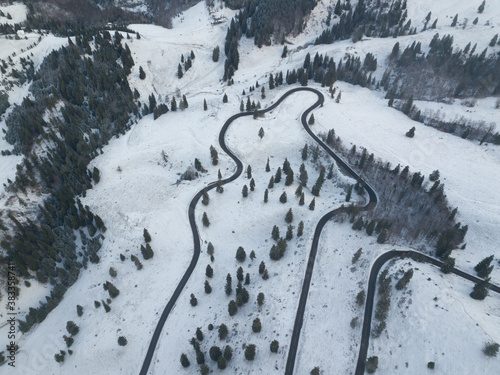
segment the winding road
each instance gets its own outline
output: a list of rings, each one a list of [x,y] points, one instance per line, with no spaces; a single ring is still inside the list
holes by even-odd
[[[188,215],[193,237],[194,248],[193,256],[189,265],[162,313],[154,332],[139,374],[146,375],[147,373],[163,328],[168,317],[189,279],[197,264],[200,255],[201,245],[195,218],[195,209],[198,202],[204,193],[216,188],[217,181],[210,183],[196,194],[191,201],[188,210]],[[364,374],[370,334],[377,275],[383,265],[391,259],[398,257],[410,257],[417,261],[422,261],[441,266],[443,262],[424,254],[409,250],[392,250],[381,255],[375,260],[370,272],[360,348],[355,375],[360,375]],[[316,226],[296,315],[286,364],[285,375],[292,375],[293,373],[306,305],[321,233],[327,222],[345,209],[341,207],[330,211],[321,218]],[[303,91],[314,93],[318,97],[317,101],[304,112],[301,117],[301,123],[307,132],[336,162],[339,167],[349,176],[361,182],[368,194],[369,199],[366,205],[358,208],[361,212],[373,209],[377,205],[378,197],[373,188],[365,181],[332,150],[321,139],[316,136],[308,126],[307,119],[309,113],[318,107],[323,105],[324,97],[322,93],[315,89],[308,87],[298,87],[285,92],[272,106],[257,112],[261,115],[273,110],[292,94]],[[227,146],[225,142],[226,132],[233,121],[241,117],[253,115],[253,112],[243,112],[231,116],[224,124],[219,134],[219,143],[221,148],[232,158],[236,165],[236,169],[233,175],[220,181],[222,185],[232,182],[240,176],[243,170],[243,164]],[[454,268],[453,273],[476,283],[483,280]],[[500,294],[500,287],[490,284],[488,288]]]

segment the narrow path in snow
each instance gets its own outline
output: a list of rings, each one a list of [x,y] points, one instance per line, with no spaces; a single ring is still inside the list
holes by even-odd
[[[195,195],[190,204],[188,210],[188,215],[193,236],[194,246],[194,250],[192,259],[187,269],[163,311],[154,332],[146,355],[140,371],[140,375],[146,375],[154,355],[155,350],[165,323],[177,300],[187,283],[197,264],[200,254],[201,249],[200,240],[195,218],[195,209],[198,202],[204,193],[216,188],[218,182],[216,181],[209,184]],[[278,99],[274,104],[267,108],[258,111],[258,115],[262,115],[273,110],[285,100],[289,96],[297,92],[304,91],[308,91],[314,93],[318,96],[318,100],[304,112],[301,119],[303,124],[310,135],[324,147],[326,147],[310,130],[307,125],[306,120],[307,115],[314,109],[323,104],[324,98],[322,94],[317,90],[307,87],[300,87],[289,90]],[[225,142],[225,136],[228,129],[232,122],[240,117],[253,115],[253,112],[243,112],[232,116],[225,122],[219,134],[219,142],[220,146],[234,161],[236,165],[236,170],[233,175],[220,181],[220,185],[224,185],[237,179],[241,174],[243,170],[243,164],[227,146]],[[346,164],[335,155],[334,157],[339,163],[343,163],[348,173],[354,173]]]

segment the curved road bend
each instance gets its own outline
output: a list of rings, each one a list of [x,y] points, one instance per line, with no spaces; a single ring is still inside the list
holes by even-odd
[[[289,349],[285,371],[285,375],[291,375],[293,374],[304,315],[313,272],[315,260],[317,253],[320,235],[327,222],[333,217],[344,210],[344,208],[337,208],[324,215],[319,221],[315,229],[309,257],[298,306]],[[359,208],[360,211],[367,211],[372,209],[376,206],[378,199],[375,191],[369,184],[362,180],[359,174],[357,173],[315,134],[310,128],[307,122],[307,117],[309,113],[324,101],[324,96],[317,90],[310,88],[308,89],[319,97],[315,105],[304,112],[301,117],[301,122],[304,128],[311,137],[336,161],[337,165],[345,171],[347,175],[357,180],[361,180],[365,189],[368,193],[369,197],[368,203],[364,206]]]
[[[418,262],[425,262],[440,267],[442,266],[443,262],[437,259],[415,251],[409,250],[391,250],[379,256],[375,261],[371,269],[368,284],[368,288],[364,316],[361,341],[355,375],[363,375],[365,371],[365,367],[370,337],[372,316],[377,278],[379,272],[383,265],[390,260],[397,257],[402,258],[409,257]],[[453,269],[452,273],[475,283],[480,282],[484,280],[457,269]],[[500,294],[500,287],[490,283],[488,285],[489,289]]]
[[[203,193],[215,188],[218,182],[212,182],[196,194],[190,203],[188,210],[188,216],[193,236],[194,246],[194,250],[192,259],[182,278],[174,291],[162,313],[154,332],[140,371],[140,375],[146,375],[153,357],[158,341],[165,323],[177,300],[188,281],[197,264],[200,255],[201,245],[195,219],[195,209],[197,204]],[[227,146],[225,142],[225,135],[231,123],[240,117],[253,115],[253,112],[243,112],[232,116],[225,122],[219,134],[219,142],[220,146],[234,161],[236,165],[236,170],[233,175],[220,181],[223,185],[233,181],[239,177],[243,170],[243,164]],[[315,108],[322,104],[324,99],[322,94],[317,90],[307,87],[300,87],[289,90],[285,93],[271,106],[257,112],[261,115],[273,110],[289,96],[300,91],[307,91],[315,93],[318,97],[318,101],[309,108],[304,114],[306,115]],[[307,127],[305,120],[306,116],[302,115],[302,124]]]

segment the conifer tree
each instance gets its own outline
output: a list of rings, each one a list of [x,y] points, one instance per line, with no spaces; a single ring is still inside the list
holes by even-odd
[[[227,94],[224,94],[223,99],[223,103],[227,103],[228,101],[228,99]]]
[[[283,202],[283,204],[287,202],[287,196],[286,192],[283,192],[279,199],[282,204]]]
[[[473,299],[480,300],[484,300],[486,297],[488,293],[487,285],[488,285],[490,279],[486,277],[486,279],[476,284],[475,285],[472,292],[471,291],[470,295]]]
[[[173,95],[171,103],[171,109],[172,111],[176,111],[177,109],[177,103],[175,98]]]
[[[265,171],[266,169],[266,172],[270,172],[269,157],[267,160]]]
[[[248,189],[247,185],[244,185],[242,191],[242,195],[245,199],[248,195]]]
[[[302,150],[302,155],[301,153],[302,159],[303,161],[307,160],[308,154],[308,146],[309,145],[305,144]]]
[[[271,176],[268,186],[268,189],[272,189],[274,186],[274,176]]]
[[[286,237],[285,237],[287,241],[291,240],[293,237],[293,226],[291,225],[290,224],[287,228]]]
[[[290,208],[285,217],[285,221],[288,223],[291,223],[293,220],[293,215],[292,208]]]
[[[190,297],[190,302],[191,306],[195,307],[196,305],[197,307],[197,300],[195,296],[193,295],[195,294],[191,294]]]
[[[301,206],[305,204],[305,196],[304,192],[302,192],[299,200],[299,205]]]
[[[290,169],[286,175],[285,184],[285,186],[289,186],[293,184],[294,178],[294,174],[292,169]]]
[[[218,62],[219,58],[220,52],[219,46],[217,46],[213,49],[212,58],[214,62]]]
[[[247,168],[246,172],[247,174],[247,178],[250,179],[252,178],[252,169],[250,165],[248,165]]]
[[[252,178],[250,182],[250,190],[253,191],[255,190],[255,180]]]
[[[231,294],[232,290],[232,278],[230,274],[228,272],[226,279],[225,292],[228,297]]]
[[[146,243],[152,242],[151,241],[151,237],[149,233],[145,227],[143,231],[143,236]]]
[[[309,205],[309,210],[313,211],[315,208],[315,198],[313,198]]]
[[[264,203],[267,203],[268,201],[268,189],[266,189],[264,193]]]
[[[296,198],[300,198],[300,195],[301,197],[303,191],[301,190],[303,190],[302,185],[299,185],[296,190],[295,192],[295,196]]]
[[[244,104],[243,100],[241,100],[240,107],[240,112],[243,112],[245,107],[244,108]]]
[[[282,175],[281,171],[281,167],[278,167],[277,171],[275,175],[274,181],[275,183],[279,183],[281,180],[281,175]]]
[[[236,252],[236,259],[240,262],[244,262],[246,258],[246,253],[243,247],[239,246]]]
[[[189,367],[190,366],[190,362],[186,354],[182,353],[180,359],[181,365],[185,368]]]
[[[209,283],[207,279],[204,284],[204,289],[206,294],[210,294],[212,292],[212,288]]]
[[[180,80],[183,76],[183,70],[181,65],[179,62],[178,67],[177,75]]]
[[[208,106],[205,98],[204,100],[204,111],[208,110]]]
[[[273,340],[270,345],[270,351],[273,353],[277,353],[279,349],[279,342],[277,340]]]
[[[228,311],[230,316],[234,316],[237,312],[238,308],[238,306],[234,300],[231,300],[228,305]]]
[[[314,116],[314,114],[311,114],[310,119],[309,117],[308,123],[309,125],[313,125],[315,121]]]
[[[301,220],[298,226],[297,233],[297,237],[299,237],[303,235],[304,224]]]
[[[200,327],[199,326],[196,330],[196,336],[197,340],[201,342],[202,340],[203,342],[204,336],[202,332]]]
[[[228,333],[228,329],[226,325],[225,324],[221,324],[219,327],[218,331],[218,335],[220,340],[224,340],[227,337]]]
[[[265,298],[264,293],[260,292],[257,297],[257,302],[259,306],[262,306],[264,303]]]
[[[239,282],[240,283],[242,282],[244,277],[243,274],[243,270],[241,266],[237,269],[237,279]]]
[[[261,261],[260,265],[259,266],[259,274],[263,274],[266,268],[264,261]]]
[[[253,320],[252,326],[252,330],[254,333],[258,333],[261,332],[262,326],[261,322],[259,318],[257,318]]]
[[[205,227],[209,227],[210,223],[207,215],[205,211],[204,214],[203,212],[202,222]]]
[[[210,148],[210,152],[212,160],[212,163],[214,166],[218,164],[218,153],[216,149],[211,145]],[[221,179],[221,177],[218,178]]]
[[[254,344],[251,344],[247,346],[245,350],[245,358],[250,361],[254,360],[255,356],[255,354],[256,348]]]
[[[206,275],[208,278],[212,278],[213,276],[213,269],[210,265],[209,263],[206,267]]]
[[[478,263],[474,268],[474,269],[477,273],[478,276],[482,278],[487,278],[491,272],[493,268],[492,264],[490,267],[490,265],[493,260],[494,256],[492,255],[490,256],[485,258]]]
[[[210,241],[207,246],[207,254],[212,257],[214,254],[214,247],[212,243]]]
[[[143,80],[146,78],[146,75],[141,65],[139,68],[139,77],[142,81]]]
[[[209,196],[207,192],[208,191],[204,191],[202,197],[202,204],[206,206],[209,204]]]
[[[263,138],[265,133],[262,127],[259,129],[258,135],[261,139]]]

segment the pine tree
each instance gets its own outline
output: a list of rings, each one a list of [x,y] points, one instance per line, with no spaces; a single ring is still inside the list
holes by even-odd
[[[204,285],[204,289],[206,294],[210,294],[212,292],[212,288],[207,280],[206,280]]]
[[[252,324],[252,330],[254,333],[258,333],[261,332],[262,326],[261,322],[259,318],[255,318]]]
[[[228,329],[226,325],[225,324],[221,324],[219,327],[218,331],[218,335],[220,340],[224,340],[227,337],[228,333]]]
[[[407,137],[412,138],[414,137],[415,133],[415,127],[412,127],[406,134]]]
[[[307,160],[308,154],[308,146],[306,143],[304,147],[302,150],[302,155],[301,153],[302,159],[303,161]]]
[[[183,70],[181,65],[179,62],[178,67],[177,75],[180,80],[183,76]]]
[[[182,353],[180,359],[181,365],[185,368],[189,367],[190,366],[190,362],[186,355],[187,354]]]
[[[267,160],[266,166],[265,168],[266,172],[270,172],[269,157]]]
[[[315,208],[315,199],[314,197],[309,205],[309,210],[313,211]]]
[[[264,203],[267,203],[268,201],[268,189],[266,189],[264,193]]]
[[[209,227],[210,223],[207,215],[205,211],[204,214],[203,212],[202,222],[205,227]]]
[[[288,223],[291,223],[293,220],[293,215],[292,208],[290,208],[285,217],[285,221]]]
[[[171,109],[172,111],[176,111],[177,109],[177,103],[175,97],[172,97],[171,105]]]
[[[142,81],[143,80],[146,78],[146,75],[141,65],[139,68],[139,77]]]
[[[226,360],[226,361],[230,361],[232,358],[232,347],[230,345],[226,345],[223,355]]]
[[[286,175],[285,184],[285,186],[289,186],[293,184],[294,179],[294,175],[293,170],[290,169]]]
[[[83,307],[81,305],[77,305],[76,310],[77,308],[77,314],[80,318],[83,314]]]
[[[244,185],[242,191],[242,195],[245,199],[248,195],[248,189],[247,185]]]
[[[223,99],[223,103],[227,103],[228,101],[228,99],[227,94],[224,94]]]
[[[295,196],[296,198],[300,198],[300,197],[302,194],[303,190],[302,185],[299,185],[296,190],[295,192]]]
[[[470,295],[473,299],[480,300],[484,300],[486,297],[488,293],[487,285],[488,285],[490,279],[486,277],[486,279],[476,284],[475,285],[472,292],[471,291]]]
[[[284,204],[285,203],[287,202],[287,196],[286,192],[283,192],[279,199],[280,202]]]
[[[207,254],[212,257],[214,254],[214,247],[212,243],[210,241],[207,246]]]
[[[350,185],[347,191],[347,192],[346,196],[345,201],[348,202],[350,201],[352,192],[354,185]]]
[[[201,342],[202,340],[203,342],[204,336],[202,332],[200,327],[199,326],[196,330],[196,336],[197,340]]]
[[[237,270],[237,279],[239,282],[240,283],[242,282],[244,277],[243,274],[243,268],[240,266]]]
[[[238,306],[234,300],[231,300],[228,305],[228,311],[230,316],[234,316],[237,312],[238,308]]]
[[[204,111],[208,110],[208,108],[207,103],[205,98],[204,101],[204,108],[203,106],[204,110]]]
[[[274,176],[271,176],[268,186],[268,189],[272,189],[274,186]]]
[[[279,342],[277,340],[273,340],[270,345],[270,351],[273,353],[277,353],[279,349]]]
[[[303,235],[304,224],[301,220],[298,226],[297,233],[297,237],[299,237]]]
[[[303,206],[305,203],[305,196],[304,192],[302,192],[299,200],[299,206]]]
[[[210,148],[210,152],[212,160],[212,163],[214,166],[218,164],[218,153],[216,149],[211,145]],[[220,179],[222,177],[219,177],[219,181]]]
[[[274,180],[275,183],[279,183],[281,180],[281,175],[282,175],[281,171],[281,167],[278,167],[277,171],[275,175]]]
[[[244,108],[244,104],[243,100],[241,100],[240,107],[240,112],[243,112],[245,107]]]
[[[477,273],[478,276],[482,278],[487,278],[491,272],[493,268],[493,265],[489,266],[493,260],[494,256],[492,255],[490,256],[485,258],[478,263],[474,268],[474,269]]]
[[[446,274],[451,273],[453,270],[455,266],[455,259],[451,257],[447,257],[446,260],[445,258],[441,267],[441,271]]]
[[[209,196],[207,192],[208,191],[204,191],[202,197],[202,204],[206,206],[209,204]]]
[[[214,62],[218,62],[219,58],[220,52],[219,46],[217,46],[213,49],[212,58]]]
[[[213,276],[213,269],[210,265],[209,263],[206,267],[206,275],[208,278],[212,278]]]
[[[250,190],[253,191],[255,190],[255,180],[252,178],[250,182]]]
[[[313,125],[315,123],[314,114],[311,114],[311,115],[308,122],[309,125]]]
[[[485,5],[485,0],[483,0],[483,1],[479,7],[478,8],[478,13],[482,13],[484,11]]]
[[[263,138],[265,133],[262,127],[259,129],[258,135],[261,139]]]
[[[456,14],[453,19],[451,26],[451,27],[455,27],[457,25],[458,15],[459,14]]]
[[[387,230],[385,229],[383,229],[380,233],[377,238],[377,243],[382,244],[384,244],[387,238]]]
[[[254,344],[251,344],[247,346],[245,350],[245,358],[250,361],[255,359],[255,352],[256,348]]]
[[[252,169],[250,165],[248,165],[247,168],[246,172],[247,174],[247,178],[250,179],[252,178]]]
[[[230,274],[228,272],[226,279],[225,292],[228,297],[231,294],[232,290],[232,279]]]
[[[196,305],[197,307],[197,300],[195,296],[193,295],[195,294],[191,294],[190,297],[190,302],[191,306],[195,307]]]
[[[236,252],[236,259],[240,262],[244,262],[246,258],[246,253],[242,246],[239,246]]]
[[[286,58],[287,56],[288,50],[286,45],[285,45],[282,52],[281,58]]]
[[[293,237],[293,226],[291,225],[290,224],[287,228],[286,237],[285,237],[287,241],[291,240]]]
[[[227,366],[227,362],[225,358],[221,355],[218,359],[217,362],[217,366],[220,370],[224,370]]]

